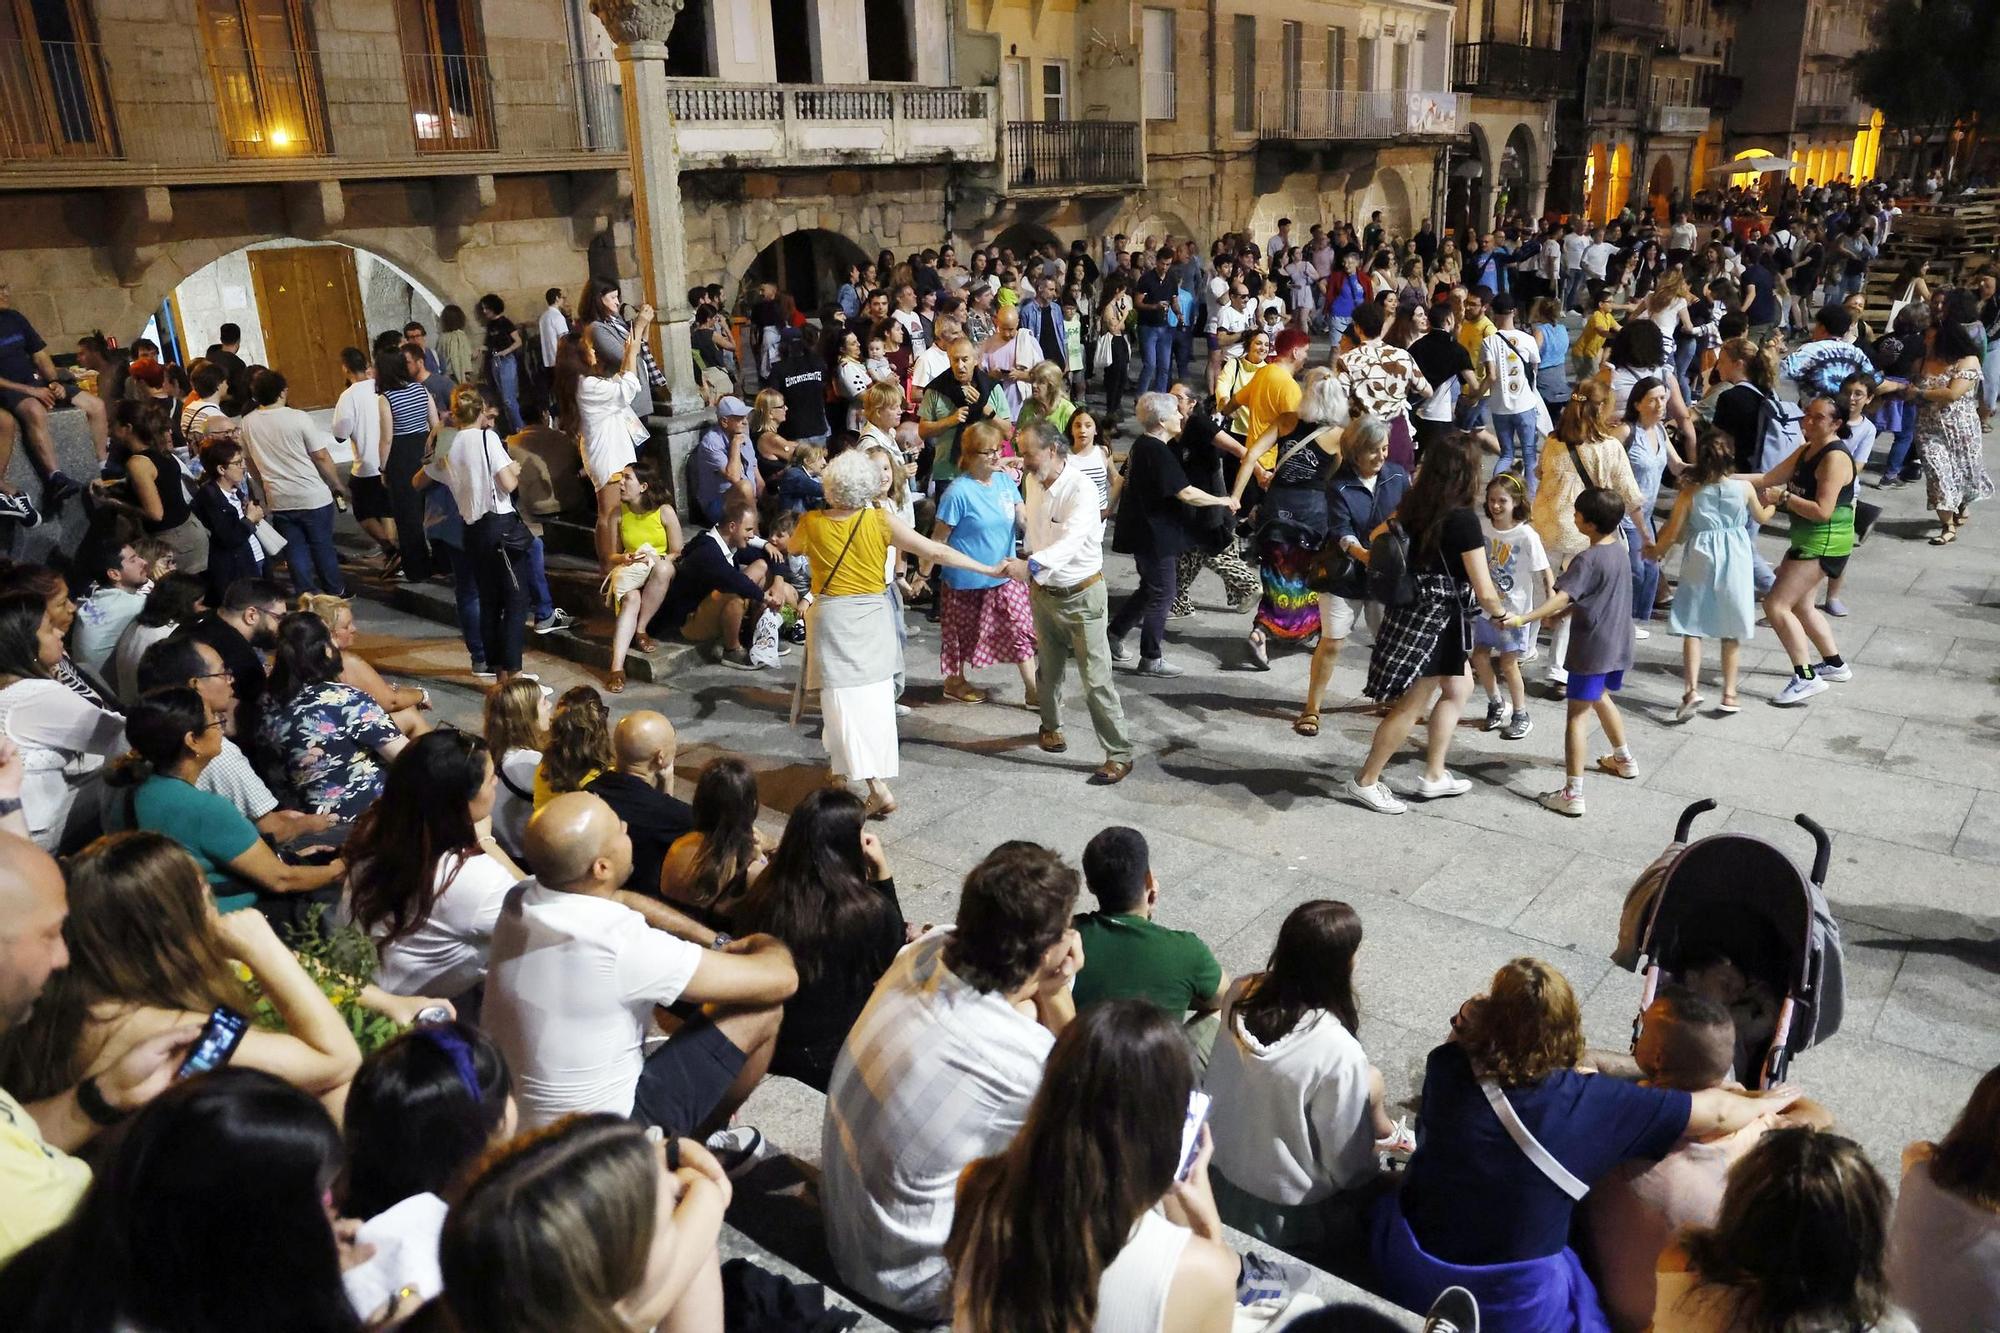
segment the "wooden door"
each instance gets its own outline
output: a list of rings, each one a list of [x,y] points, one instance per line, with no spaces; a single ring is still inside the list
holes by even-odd
[[[347,346],[368,347],[365,322],[352,251],[341,245],[260,248],[248,252],[254,292],[269,364],[287,377],[289,405],[306,410],[333,406],[345,384],[339,360],[340,351]]]

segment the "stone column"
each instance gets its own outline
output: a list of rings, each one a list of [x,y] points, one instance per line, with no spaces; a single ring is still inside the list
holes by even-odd
[[[671,385],[671,403],[655,403],[656,415],[679,418],[704,411],[692,365],[690,342],[691,309],[687,304],[679,170],[665,70],[668,39],[681,7],[681,0],[590,0],[591,8],[612,38],[621,72],[626,132],[633,173],[634,244],[645,298],[654,305],[658,316],[654,352]]]

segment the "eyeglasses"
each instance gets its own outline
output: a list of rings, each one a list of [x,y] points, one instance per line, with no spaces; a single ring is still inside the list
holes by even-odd
[[[189,677],[190,682],[196,682],[229,677],[231,673],[224,667],[212,672],[198,673]]]

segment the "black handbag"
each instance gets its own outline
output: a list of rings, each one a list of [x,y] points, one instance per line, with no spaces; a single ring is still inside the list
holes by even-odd
[[[1337,594],[1341,588],[1354,585],[1356,571],[1363,571],[1363,565],[1330,536],[1314,554],[1306,572],[1306,583],[1309,590],[1316,593]]]
[[[1410,539],[1403,527],[1392,519],[1384,530],[1371,541],[1368,580],[1369,598],[1388,608],[1409,607],[1417,602],[1419,594],[1416,576],[1410,565]]]

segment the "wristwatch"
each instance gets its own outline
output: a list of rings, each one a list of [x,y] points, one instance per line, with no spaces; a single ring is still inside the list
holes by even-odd
[[[729,933],[718,932],[713,938],[709,946],[712,950],[720,951],[733,942],[735,937]]]
[[[103,1096],[94,1078],[86,1078],[77,1086],[76,1097],[79,1108],[92,1123],[101,1127],[109,1127],[124,1121],[129,1113],[113,1107]]]

